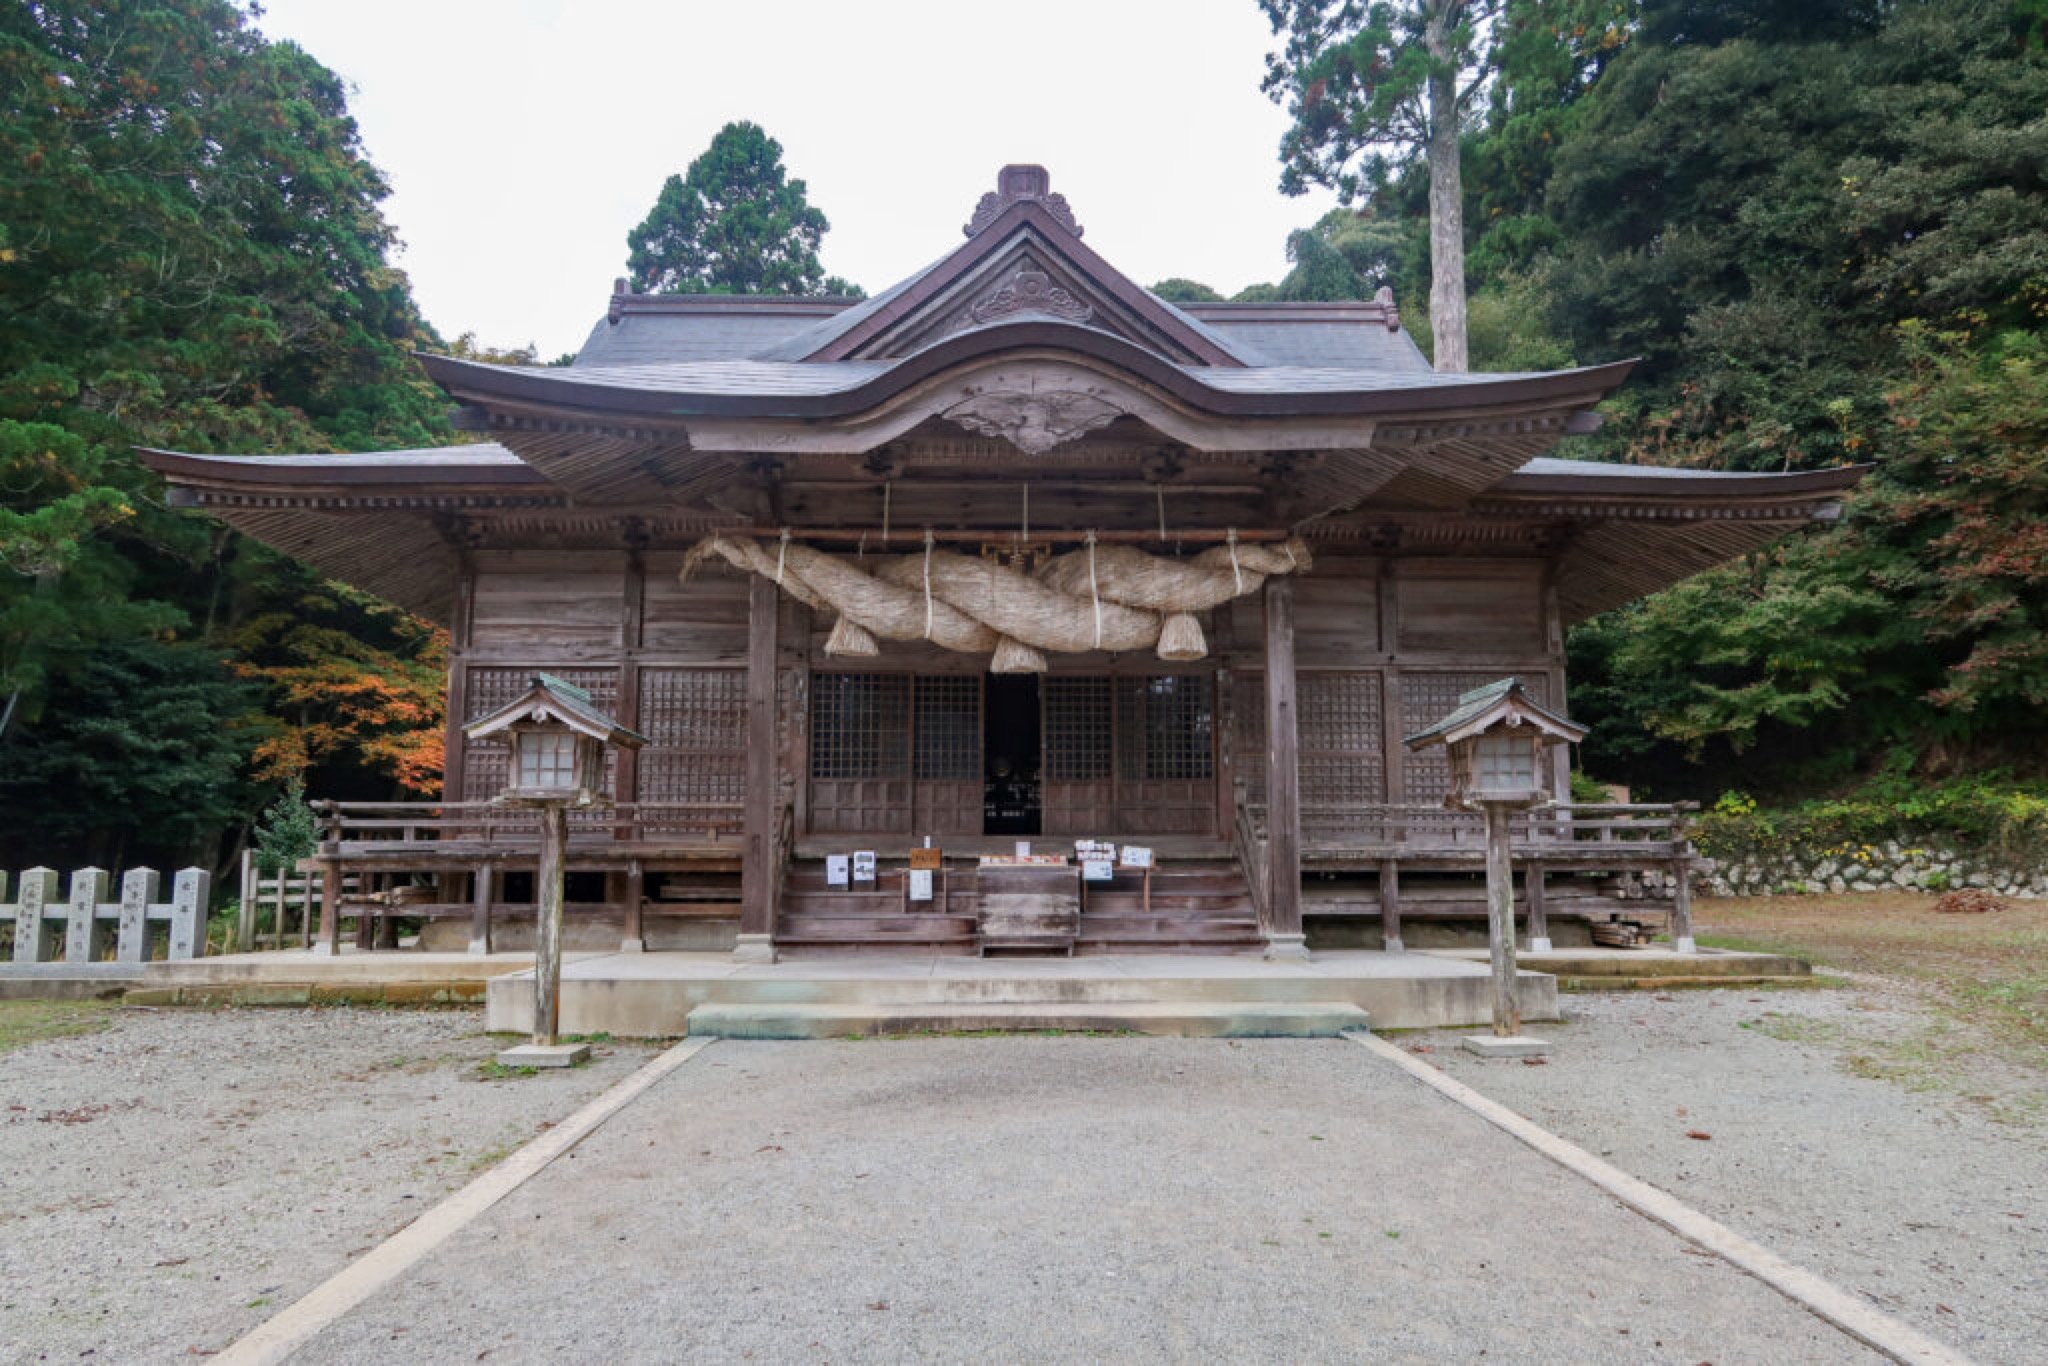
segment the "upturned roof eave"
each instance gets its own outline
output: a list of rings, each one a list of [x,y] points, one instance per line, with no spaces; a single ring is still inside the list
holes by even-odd
[[[1408,385],[1386,383],[1384,375],[1356,388],[1220,388],[1204,383],[1191,367],[1176,366],[1123,339],[1075,324],[1033,318],[959,333],[841,387],[801,393],[753,393],[666,389],[579,376],[574,370],[542,370],[497,366],[420,352],[418,356],[430,376],[455,398],[489,408],[500,405],[594,422],[684,422],[693,417],[827,420],[859,416],[920,383],[977,361],[1033,349],[1067,353],[1112,367],[1201,413],[1220,418],[1332,417],[1425,418],[1452,412],[1528,406],[1590,407],[1618,388],[1635,364],[1634,360],[1535,375],[1490,376]]]

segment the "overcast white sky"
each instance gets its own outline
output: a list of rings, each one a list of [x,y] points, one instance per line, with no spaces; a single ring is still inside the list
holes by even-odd
[[[544,359],[579,347],[625,265],[625,233],[646,215],[666,175],[682,171],[727,120],[754,119],[783,144],[786,165],[833,224],[821,251],[827,269],[876,292],[958,244],[961,225],[1005,161],[1045,163],[1098,251],[1142,284],[1181,274],[1226,292],[1285,273],[1284,237],[1328,208],[1328,195],[1289,200],[1276,191],[1282,113],[1258,91],[1270,34],[1253,0],[1031,0],[1024,5],[942,0],[266,0],[262,31],[296,41],[347,81],[368,154],[395,186],[384,208],[405,243],[399,256],[427,318],[448,337],[469,330],[496,347],[536,343]]]

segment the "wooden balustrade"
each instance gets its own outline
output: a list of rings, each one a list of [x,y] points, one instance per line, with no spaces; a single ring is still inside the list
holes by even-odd
[[[458,842],[493,850],[516,851],[539,842],[539,822],[537,812],[484,802],[358,802],[320,801],[312,804],[322,823],[322,842],[327,851],[344,855],[367,848],[388,854],[390,845],[444,845]],[[571,847],[618,843],[649,845],[737,842],[745,811],[739,802],[634,802],[570,814]]]
[[[1338,804],[1303,802],[1301,815],[1305,852],[1320,858],[1354,855],[1363,858],[1484,857],[1485,823],[1480,813],[1448,810],[1440,806],[1385,804]],[[1514,815],[1510,832],[1517,856],[1605,859],[1633,862],[1681,857],[1689,853],[1686,823],[1692,804],[1568,804]]]

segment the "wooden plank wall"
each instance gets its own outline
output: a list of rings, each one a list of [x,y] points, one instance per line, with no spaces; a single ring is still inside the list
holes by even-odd
[[[1299,708],[1300,794],[1308,837],[1315,835],[1314,807],[1328,803],[1436,803],[1448,785],[1441,756],[1406,754],[1400,740],[1449,711],[1459,693],[1511,673],[1521,675],[1541,702],[1561,706],[1564,696],[1562,633],[1545,562],[1531,558],[1386,558],[1325,555],[1296,587],[1295,610]],[[1232,678],[1231,749],[1235,774],[1245,779],[1253,801],[1265,800],[1264,682],[1258,652],[1239,649]],[[1228,608],[1230,632],[1240,641],[1256,640],[1262,624],[1260,603],[1247,598]],[[1561,755],[1556,777],[1562,791],[1567,760]]]
[[[621,799],[744,799],[748,585],[736,572],[706,567],[682,583],[680,551],[485,549],[473,552],[469,620],[459,629],[450,700],[469,719],[502,704],[535,668],[559,673],[591,691],[653,742],[629,764]],[[1547,705],[1564,701],[1562,633],[1547,565],[1538,559],[1324,556],[1295,589],[1302,803],[1436,802],[1445,787],[1439,759],[1404,754],[1399,739],[1443,714],[1461,690],[1518,672]],[[1052,656],[1054,674],[1216,673],[1220,783],[1242,776],[1256,801],[1264,798],[1263,604],[1253,595],[1210,614],[1211,660],[1169,666],[1146,654]],[[781,771],[793,781],[801,829],[807,829],[809,669],[980,675],[987,661],[922,644],[887,643],[873,661],[832,661],[823,656],[826,623],[786,600],[777,669]],[[466,799],[488,800],[503,782],[503,751],[481,745],[464,754],[451,747],[450,780]]]
[[[747,647],[747,582],[733,571],[703,568],[686,583],[679,580],[682,551],[535,549],[478,549],[471,554],[467,620],[459,622],[451,670],[450,709],[471,720],[510,700],[535,670],[545,670],[591,690],[595,701],[650,738],[644,751],[613,760],[607,777],[616,799],[648,801],[743,800],[745,768],[744,700]],[[505,775],[505,749],[489,742],[465,748],[451,726],[449,794],[467,800],[489,800],[501,789]]]

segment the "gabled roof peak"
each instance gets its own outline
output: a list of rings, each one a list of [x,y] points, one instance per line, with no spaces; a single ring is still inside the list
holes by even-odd
[[[1037,204],[1058,224],[1078,239],[1084,234],[1063,195],[1051,192],[1049,171],[1043,166],[1032,164],[1011,164],[1003,167],[998,173],[996,190],[981,197],[970,220],[963,228],[964,235],[971,239],[985,231],[1008,209],[1017,203],[1028,202]]]

